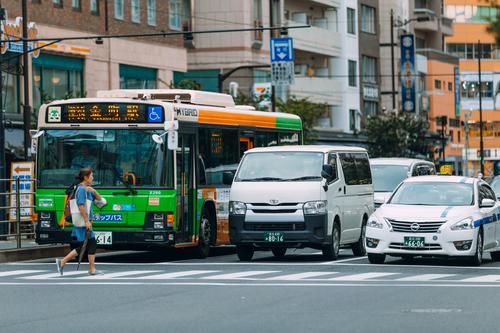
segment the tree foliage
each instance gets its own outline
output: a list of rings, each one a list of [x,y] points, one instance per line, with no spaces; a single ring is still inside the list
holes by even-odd
[[[427,121],[405,114],[399,115],[392,114],[368,118],[364,132],[370,141],[369,150],[371,157],[408,157],[429,158],[432,152],[432,146],[427,137],[427,132],[429,127]]]
[[[497,1],[498,0],[489,0],[491,6],[496,8],[496,18],[491,20],[488,28],[488,32],[492,33],[495,37],[497,47],[498,46],[500,45],[500,7]]]

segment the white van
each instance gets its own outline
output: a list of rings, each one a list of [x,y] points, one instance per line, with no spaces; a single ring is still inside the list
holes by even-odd
[[[321,249],[325,258],[329,260],[337,259],[340,246],[351,246],[355,255],[365,255],[365,227],[368,217],[374,212],[373,189],[371,171],[367,152],[364,148],[325,146],[285,146],[279,147],[257,148],[247,151],[240,163],[231,187],[229,209],[229,226],[231,243],[236,245],[239,259],[243,261],[251,260],[256,248],[272,250],[273,254],[278,257],[284,256],[288,248],[298,248],[309,247]],[[226,182],[231,180],[232,175],[226,174]]]

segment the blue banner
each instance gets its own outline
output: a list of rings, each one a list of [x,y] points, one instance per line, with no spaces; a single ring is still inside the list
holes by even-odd
[[[455,91],[454,89],[455,97],[455,113],[456,117],[460,117],[460,77],[459,68],[460,67],[456,66],[454,68],[454,79]]]
[[[415,75],[416,77],[415,62],[415,54],[414,35],[410,34],[405,35],[401,35],[400,39],[401,55],[401,66],[400,71],[401,75],[402,97],[402,109],[406,112],[416,112],[416,82]]]

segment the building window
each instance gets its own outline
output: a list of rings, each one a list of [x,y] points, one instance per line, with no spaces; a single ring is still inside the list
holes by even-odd
[[[496,19],[497,15],[497,9],[492,6],[463,5],[446,5],[446,16],[453,19],[458,23],[469,22],[489,22]]]
[[[98,0],[90,0],[90,10],[92,14],[99,14],[99,9]]]
[[[81,11],[81,1],[79,0],[72,0],[72,9],[77,11]]]
[[[350,109],[349,112],[349,125],[350,131],[351,131],[355,132],[359,130],[358,111],[354,109]]]
[[[361,11],[362,16],[361,19],[361,29],[363,32],[375,34],[376,32],[376,13],[375,8],[369,6],[363,5],[362,4]]]
[[[63,3],[62,0],[52,0],[53,2],[54,7],[58,7],[62,8],[63,7]]]
[[[441,89],[441,81],[439,80],[435,80],[434,87],[435,85],[435,89]]]
[[[83,67],[84,61],[81,59],[59,56],[45,54],[41,54],[38,58],[33,59],[33,106],[36,110],[44,103],[58,99],[65,99],[73,97],[81,97],[84,95],[83,84]]]
[[[457,139],[458,143],[461,143],[461,131],[457,131]]]
[[[377,82],[376,78],[377,74],[376,66],[377,64],[377,59],[373,57],[366,56],[362,56],[362,72],[363,82],[366,83],[371,83],[376,84]]]
[[[155,26],[156,26],[156,0],[147,0],[147,19],[148,25]]]
[[[135,23],[140,23],[140,0],[131,0],[131,21]]]
[[[364,112],[364,116],[367,117],[376,116],[378,111],[378,103],[375,101],[369,101],[365,100],[364,102],[363,100]]]
[[[120,76],[120,89],[153,89],[157,88],[157,70],[153,68],[150,68],[135,66],[120,64],[119,68]]]
[[[453,91],[453,86],[452,82],[448,82],[448,91]]]
[[[114,6],[115,18],[121,20],[125,19],[124,18],[124,0],[114,0]]]
[[[452,54],[462,59],[478,59],[479,55],[479,51],[481,48],[481,58],[486,59],[500,59],[500,52],[497,51],[494,44],[487,44],[483,43],[479,44],[463,43],[448,43],[447,46],[447,51]]]
[[[253,0],[253,12],[254,28],[259,28],[263,26],[262,21],[262,0]],[[261,41],[262,41],[263,37],[263,32],[261,31],[254,31],[254,40]]]
[[[357,87],[357,62],[352,60],[348,60],[348,83],[350,87]]]
[[[20,105],[19,101],[20,87],[20,80],[18,75],[16,75],[17,71],[19,58],[18,57],[8,60],[4,60],[7,58],[12,57],[12,54],[8,53],[0,56],[4,61],[2,66],[3,72],[3,91],[2,89],[3,97],[3,103],[2,107],[5,111],[5,113],[20,113]]]
[[[475,81],[463,81],[461,85],[461,97],[467,99],[474,99],[479,97],[479,82]],[[481,89],[482,97],[491,98],[493,97],[493,81],[483,81]]]
[[[177,30],[180,31],[181,29],[181,4],[180,0],[170,0],[169,3],[169,28],[173,30]]]
[[[349,8],[347,8],[347,32],[350,34],[356,34],[356,20],[355,9]]]

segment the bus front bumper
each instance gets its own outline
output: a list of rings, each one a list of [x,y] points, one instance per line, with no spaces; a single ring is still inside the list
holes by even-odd
[[[124,230],[115,230],[111,231],[105,230],[95,230],[94,233],[106,233],[107,236],[111,232],[111,238],[107,237],[107,244],[100,244],[98,236],[98,246],[102,248],[118,248],[123,249],[144,248],[162,246],[173,246],[175,243],[175,232],[171,230],[136,230],[132,231]],[[35,241],[39,244],[68,244],[74,241],[71,235],[71,230],[38,229],[36,232],[36,236]]]

